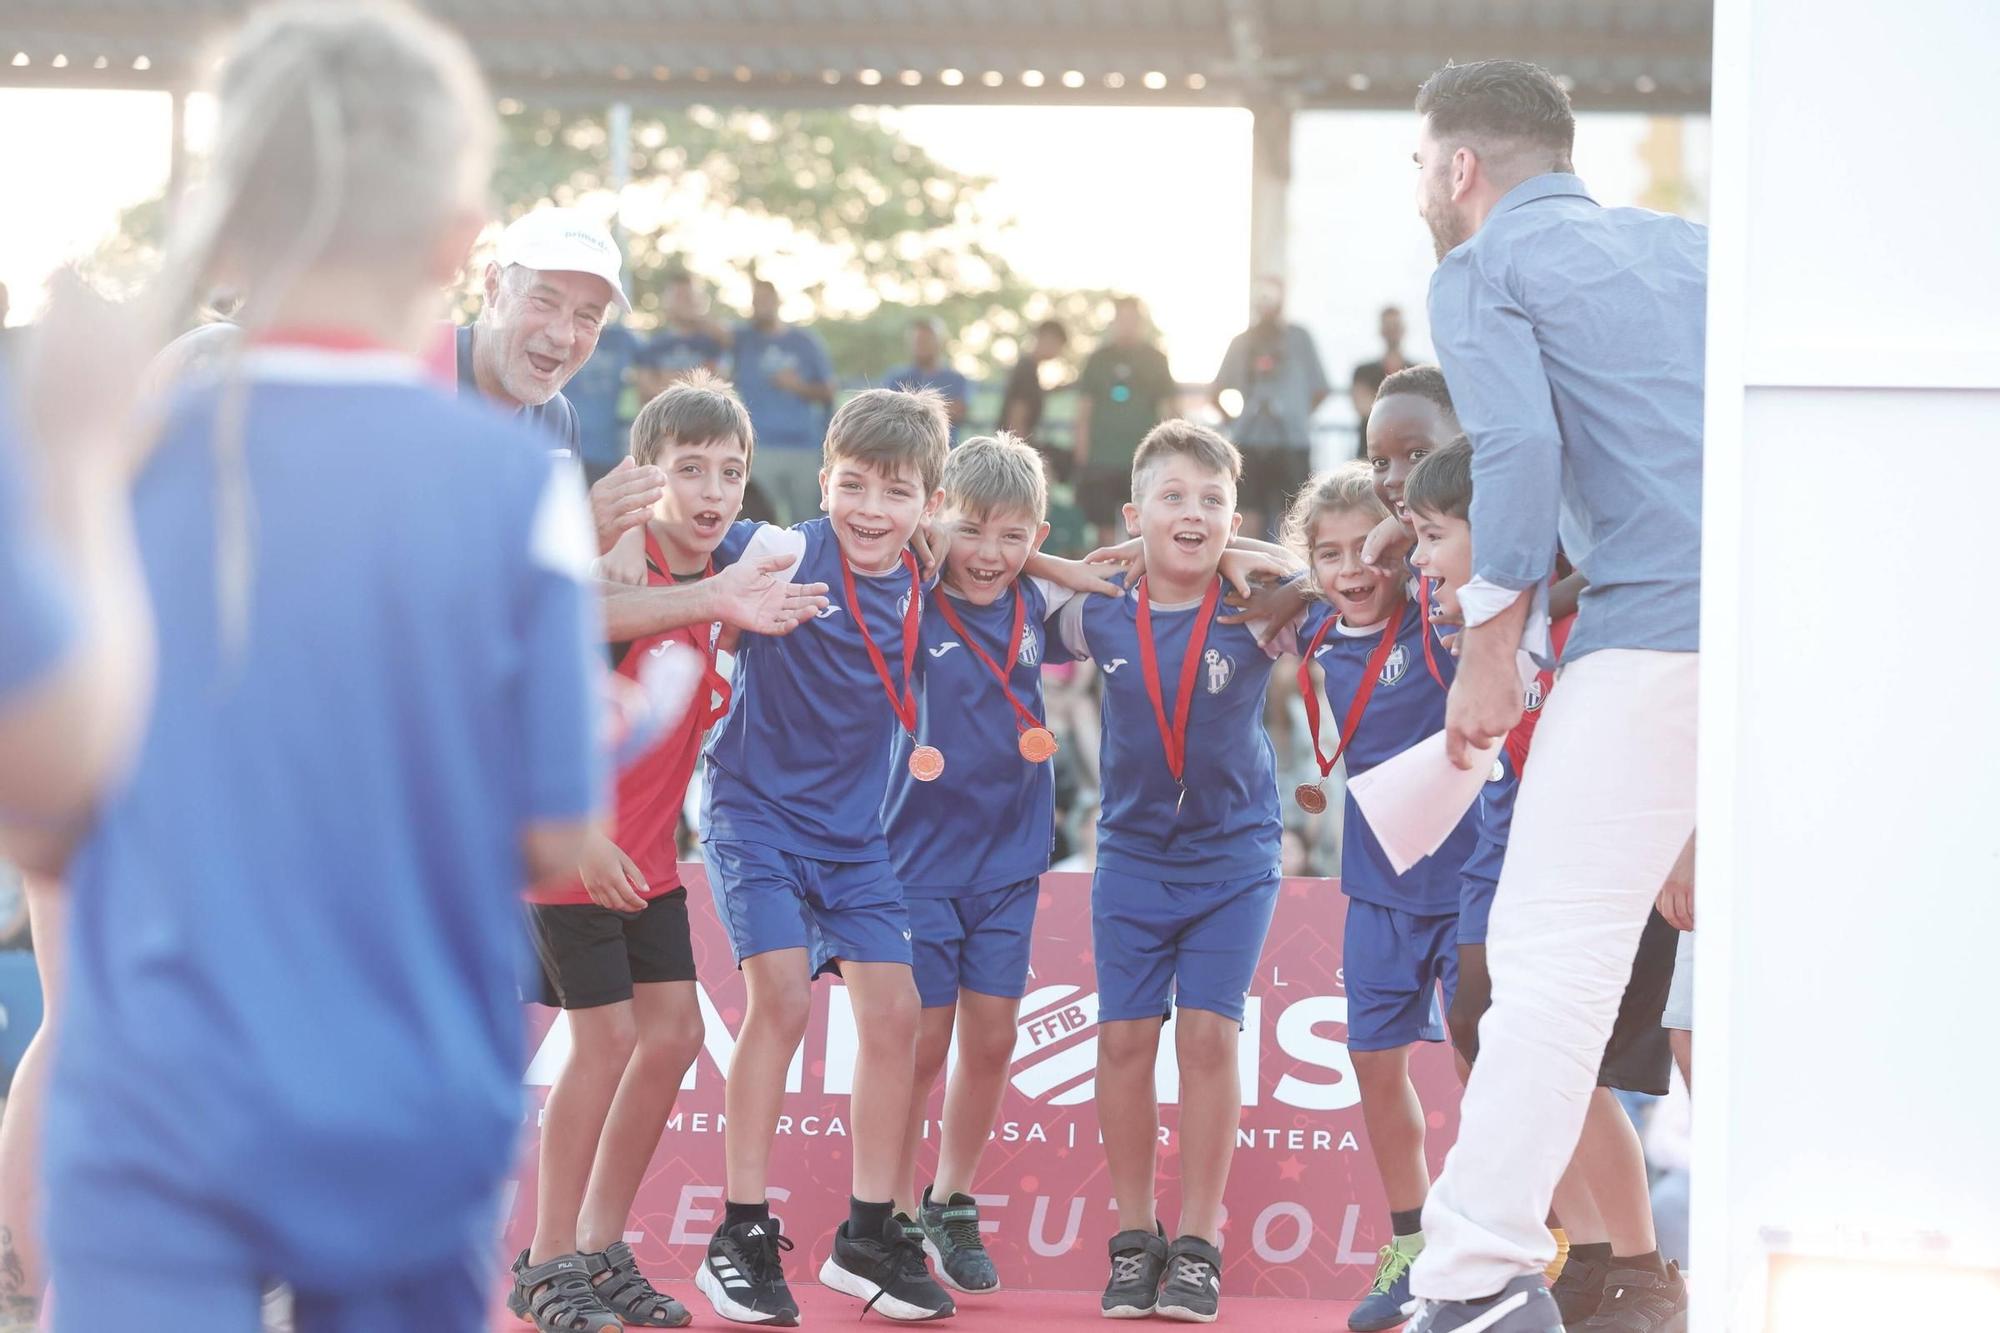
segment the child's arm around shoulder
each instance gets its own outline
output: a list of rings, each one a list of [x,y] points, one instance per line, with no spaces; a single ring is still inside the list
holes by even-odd
[[[767,524],[738,523],[714,554],[719,573],[689,585],[606,589],[604,607],[607,639],[618,643],[693,624],[721,623],[731,629],[769,635],[784,635],[814,617],[827,603],[827,584],[791,582],[805,553],[805,534]]]

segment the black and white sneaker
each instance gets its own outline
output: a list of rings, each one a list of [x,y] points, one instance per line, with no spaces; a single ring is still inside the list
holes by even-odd
[[[1109,1243],[1111,1270],[1110,1278],[1101,1300],[1101,1312],[1106,1318],[1127,1319],[1145,1318],[1152,1314],[1159,1302],[1161,1280],[1166,1268],[1168,1248],[1162,1231],[1148,1232],[1134,1229],[1117,1233]]]
[[[1610,1268],[1608,1263],[1581,1257],[1573,1248],[1563,1268],[1549,1291],[1560,1312],[1566,1328],[1579,1327],[1596,1314],[1603,1301]]]
[[[1545,1287],[1543,1275],[1538,1272],[1514,1279],[1493,1297],[1475,1301],[1420,1300],[1416,1314],[1403,1333],[1565,1333],[1560,1311]]]
[[[909,1236],[902,1221],[891,1216],[877,1237],[851,1237],[845,1222],[835,1232],[832,1252],[819,1271],[822,1285],[865,1301],[863,1313],[873,1310],[896,1321],[917,1322],[948,1318],[956,1312],[953,1300],[930,1274],[921,1245]]]
[[[1195,1236],[1181,1236],[1168,1247],[1165,1272],[1156,1310],[1160,1317],[1186,1322],[1214,1322],[1219,1308],[1221,1255],[1217,1248]]]
[[[1686,1284],[1676,1264],[1668,1263],[1664,1275],[1643,1269],[1611,1271],[1605,1283],[1603,1299],[1595,1315],[1576,1326],[1580,1333],[1687,1333],[1689,1302]]]
[[[793,1242],[782,1234],[781,1222],[774,1217],[765,1221],[741,1223],[720,1230],[709,1243],[706,1259],[696,1274],[696,1285],[719,1317],[733,1322],[795,1328],[799,1322],[799,1309],[784,1278],[781,1252],[793,1249]]]
[[[939,1279],[955,1290],[969,1294],[989,1294],[1000,1290],[1000,1279],[983,1241],[977,1204],[971,1196],[958,1192],[942,1203],[933,1199],[931,1189],[925,1189],[920,1207],[921,1238],[929,1255],[936,1262]]]

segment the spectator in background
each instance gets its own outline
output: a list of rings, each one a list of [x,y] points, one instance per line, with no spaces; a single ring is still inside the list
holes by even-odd
[[[633,363],[633,379],[641,400],[648,401],[698,369],[719,373],[730,339],[730,332],[708,316],[705,298],[692,274],[680,269],[669,275],[663,290],[662,320]]]
[[[834,389],[830,360],[823,343],[808,330],[786,325],[779,319],[779,294],[771,282],[759,278],[753,285],[751,320],[733,330],[733,378],[738,394],[749,411],[758,448],[757,482],[785,525],[804,521],[819,512],[821,448]]]
[[[1150,340],[1143,308],[1137,298],[1127,296],[1116,299],[1109,333],[1087,360],[1077,383],[1079,394],[1074,430],[1074,449],[1079,503],[1087,519],[1105,533],[1123,539],[1122,508],[1131,498],[1131,465],[1140,441],[1151,428],[1174,413],[1175,383],[1165,354]]]
[[[633,372],[645,347],[643,338],[621,322],[606,322],[599,333],[596,348],[563,389],[576,412],[580,443],[580,454],[588,484],[594,484],[626,457],[628,427],[640,404],[627,399],[633,383]]]
[[[1041,380],[1042,367],[1062,354],[1068,343],[1067,329],[1056,319],[1046,319],[1036,326],[1032,339],[1023,343],[1005,389],[999,419],[1000,427],[1036,445],[1048,459],[1051,451],[1037,437],[1045,406],[1046,390]]]
[[[1284,288],[1282,279],[1266,275],[1253,288],[1253,323],[1231,341],[1211,391],[1211,400],[1229,424],[1229,435],[1242,453],[1244,468],[1237,501],[1246,535],[1267,537],[1291,496],[1310,476],[1310,417],[1331,391],[1313,341],[1307,329],[1283,320]],[[1233,418],[1221,395],[1231,389],[1241,396],[1240,410]]]
[[[1410,363],[1401,346],[1405,331],[1403,315],[1399,307],[1391,305],[1380,310],[1379,331],[1385,348],[1381,358],[1355,366],[1351,383],[1351,397],[1358,423],[1356,457],[1366,457],[1366,426],[1377,391],[1387,376],[1407,367]]]
[[[941,323],[934,318],[923,317],[913,321],[910,330],[911,363],[884,376],[883,386],[898,390],[933,389],[945,399],[951,427],[951,444],[957,444],[959,426],[965,419],[969,403],[970,384],[966,376],[949,365],[944,359],[944,339]]]

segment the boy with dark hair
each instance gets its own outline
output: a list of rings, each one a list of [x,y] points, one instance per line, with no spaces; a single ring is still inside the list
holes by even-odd
[[[881,810],[895,732],[918,726],[912,676],[925,589],[908,544],[938,504],[950,426],[943,403],[935,393],[869,390],[842,406],[828,427],[821,480],[823,516],[789,529],[738,523],[717,550],[721,562],[769,553],[787,555],[804,576],[832,585],[832,605],[787,638],[744,635],[737,652],[734,699],[710,747],[703,837],[716,904],[746,982],[748,1004],[726,1083],[727,1209],[696,1280],[720,1316],[738,1322],[795,1326],[799,1314],[784,1277],[780,1252],[792,1246],[767,1204],[768,1163],[791,1056],[804,1034],[815,976],[836,970],[846,983],[860,1040],[852,1100],[853,1195],[819,1279],[892,1319],[925,1321],[954,1313],[952,1299],[927,1272],[920,1246],[893,1217],[919,1010],[912,974],[911,922],[883,832]],[[919,780],[938,777],[947,756],[922,744],[905,761]]]
[[[1271,918],[1279,882],[1281,832],[1273,751],[1263,725],[1265,689],[1274,665],[1252,628],[1218,621],[1222,557],[1239,523],[1234,501],[1242,464],[1236,447],[1207,427],[1172,419],[1150,431],[1133,457],[1125,526],[1142,541],[1146,572],[1125,595],[1076,598],[1058,618],[1065,647],[1100,663],[1104,678],[1101,823],[1093,897],[1093,936],[1099,998],[1097,1105],[1120,1229],[1110,1242],[1111,1276],[1100,1304],[1106,1317],[1213,1321],[1219,1307],[1221,1206],[1241,1105],[1237,1053],[1246,996]],[[1182,1209],[1177,1238],[1169,1244],[1155,1213],[1158,1106],[1153,1073],[1164,1021],[1178,1005]]]
[[[1675,965],[1675,930],[1655,911],[1642,934],[1578,1144],[1554,1197],[1560,1263],[1550,1290],[1567,1327],[1599,1333],[1660,1333],[1685,1323],[1686,1284],[1658,1255],[1642,1144],[1613,1089],[1663,1096],[1668,1089],[1671,1049],[1661,1022]],[[1460,983],[1449,1014],[1454,1044],[1469,1066],[1478,1056],[1478,1023],[1490,1004],[1491,986],[1486,957],[1486,927],[1505,857],[1513,810],[1541,709],[1555,685],[1555,673],[1543,670],[1525,692],[1523,720],[1509,736],[1499,761],[1503,776],[1484,785],[1475,808],[1479,823],[1478,845],[1464,866],[1458,937]],[[1459,593],[1471,575],[1472,450],[1463,436],[1420,462],[1409,474],[1404,496],[1418,540],[1413,560],[1421,575],[1433,581],[1437,615],[1454,624],[1460,616]],[[1566,616],[1551,627],[1552,646],[1559,654],[1575,617]]]
[[[542,974],[541,1002],[568,1012],[572,1051],[550,1092],[542,1124],[535,1237],[515,1262],[509,1308],[548,1333],[568,1333],[584,1324],[679,1328],[692,1317],[679,1302],[653,1290],[623,1238],[628,1215],[685,1073],[700,1049],[702,1033],[686,899],[677,871],[676,820],[705,734],[729,688],[714,672],[718,624],[698,623],[655,632],[613,647],[616,671],[633,681],[661,654],[680,650],[700,657],[703,683],[692,711],[619,776],[614,834],[594,833],[576,879],[543,885],[529,895],[534,940]],[[711,557],[740,509],[753,449],[749,417],[729,387],[701,370],[644,406],[631,431],[631,457],[664,473],[667,487],[643,531],[648,586],[695,583],[713,571]],[[752,570],[746,563],[726,576],[735,582]],[[588,1291],[572,1279],[579,1271],[593,1283]]]

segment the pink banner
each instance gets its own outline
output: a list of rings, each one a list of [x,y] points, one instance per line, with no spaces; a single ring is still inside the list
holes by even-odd
[[[1239,1057],[1245,1101],[1227,1196],[1225,1285],[1236,1293],[1349,1300],[1364,1293],[1389,1225],[1368,1147],[1346,1037],[1340,942],[1344,905],[1335,880],[1287,880],[1248,1005]],[[976,1187],[995,1260],[1008,1287],[1090,1291],[1105,1281],[1105,1243],[1116,1227],[1093,1107],[1096,1015],[1087,874],[1052,874],[1044,877],[1029,993],[1022,1006],[1009,1091]],[[722,1209],[724,1076],[745,996],[699,864],[685,866],[707,1035],[641,1191],[630,1235],[642,1265],[669,1278],[691,1276]],[[832,979],[817,986],[809,1032],[792,1066],[771,1172],[772,1206],[801,1247],[790,1265],[794,1279],[810,1279],[846,1212],[850,1178],[849,1096],[856,1043],[846,990]],[[1456,1131],[1459,1087],[1449,1050],[1440,1045],[1419,1048],[1413,1063],[1430,1130],[1428,1152],[1435,1173]],[[1178,1080],[1167,1033],[1157,1074],[1162,1113],[1161,1216],[1171,1229],[1178,1207]],[[567,1028],[546,1009],[530,1007],[535,1053],[527,1075],[532,1126],[568,1048]],[[532,1133],[506,1225],[510,1254],[525,1246],[533,1228],[534,1152]],[[922,1180],[935,1160],[939,1086],[918,1174]]]

